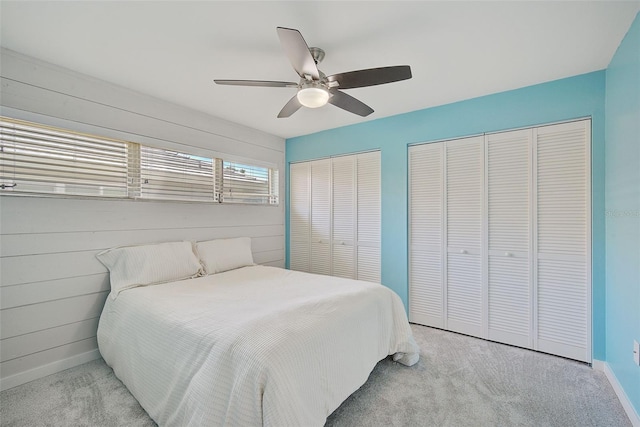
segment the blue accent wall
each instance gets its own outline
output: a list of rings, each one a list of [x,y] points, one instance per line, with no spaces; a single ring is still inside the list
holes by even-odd
[[[606,182],[606,352],[606,360],[635,409],[636,413],[640,414],[640,367],[633,363],[632,352],[633,339],[640,342],[640,14],[638,14],[606,70],[606,124],[605,128]]]
[[[392,289],[407,303],[408,287],[408,230],[407,199],[408,181],[407,144],[453,138],[586,117],[592,117],[592,164],[593,302],[593,358],[605,360],[605,234],[604,197],[605,75],[604,70],[537,85],[403,114],[289,139],[286,142],[286,163],[375,149],[381,150],[382,174],[382,283]],[[289,198],[286,196],[286,259],[289,266]],[[289,182],[287,178],[285,194],[289,195]]]

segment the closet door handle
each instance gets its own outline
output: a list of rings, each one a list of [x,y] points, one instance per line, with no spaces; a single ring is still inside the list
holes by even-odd
[[[505,252],[505,253],[504,255],[508,257],[510,257],[514,255],[510,252]]]
[[[462,254],[466,254],[469,252],[466,250],[460,250],[460,253]]]

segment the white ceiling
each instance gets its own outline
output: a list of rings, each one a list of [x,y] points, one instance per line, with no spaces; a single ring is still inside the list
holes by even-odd
[[[1,25],[0,40],[1,46],[159,98],[283,137],[290,137],[421,109],[606,68],[615,51],[640,8],[640,1],[471,2],[399,1],[197,2],[95,2],[23,2],[1,1],[0,6]],[[309,45],[323,48],[327,54],[319,68],[327,74],[388,65],[412,65],[412,80],[345,91],[371,106],[376,111],[365,119],[329,105],[316,110],[302,109],[288,119],[275,118],[284,104],[295,94],[295,89],[221,86],[213,84],[213,78],[297,81],[297,76],[280,46],[275,27],[280,26],[299,29]]]

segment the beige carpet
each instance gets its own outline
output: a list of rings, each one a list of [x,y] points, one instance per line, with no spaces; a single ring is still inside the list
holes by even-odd
[[[581,363],[420,326],[411,325],[421,350],[421,361],[410,369],[386,359],[377,365],[366,384],[349,398],[327,419],[327,426],[604,426],[626,427],[631,425],[605,376]],[[0,422],[2,426],[151,426],[155,425],[102,360],[98,360],[0,393]]]

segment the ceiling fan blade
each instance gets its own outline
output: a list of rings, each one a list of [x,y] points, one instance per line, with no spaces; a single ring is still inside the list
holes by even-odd
[[[279,113],[277,117],[280,118],[285,118],[289,117],[299,109],[303,106],[300,103],[297,98],[297,94],[296,94],[288,101]]]
[[[294,82],[268,81],[250,80],[214,80],[215,84],[226,85],[244,86],[263,87],[296,87],[299,85]]]
[[[280,27],[277,27],[277,31],[281,44],[293,67],[300,77],[305,78],[305,75],[309,75],[315,80],[319,80],[319,73],[314,59],[310,52],[307,44],[301,34],[298,30]]]
[[[351,96],[347,94],[336,89],[331,89],[330,91],[332,95],[329,99],[328,102],[336,106],[345,110],[364,117],[374,112],[372,108],[362,102]]]
[[[395,66],[366,69],[336,74],[326,77],[330,81],[337,81],[340,89],[346,89],[363,87],[383,84],[410,79],[412,76],[410,66],[405,65],[401,66]]]

